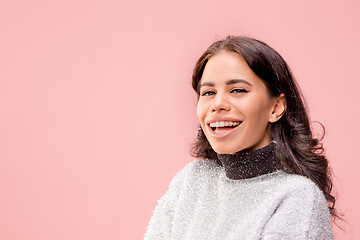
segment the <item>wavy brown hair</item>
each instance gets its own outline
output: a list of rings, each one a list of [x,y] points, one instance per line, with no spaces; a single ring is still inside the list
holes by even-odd
[[[232,37],[228,36],[226,39],[215,42],[204,52],[195,65],[192,78],[192,85],[199,99],[199,84],[205,67],[209,59],[221,51],[227,51],[236,53],[243,57],[249,66],[256,75],[260,77],[267,87],[271,96],[275,97],[283,93],[286,99],[286,110],[283,116],[276,122],[271,124],[272,137],[276,142],[276,157],[279,168],[288,173],[293,173],[305,176],[311,179],[323,192],[328,203],[329,210],[334,220],[339,217],[335,209],[335,197],[331,194],[332,186],[331,173],[327,159],[324,155],[324,148],[319,139],[313,136],[312,130],[302,94],[285,60],[273,49],[264,42],[251,38],[242,36]],[[192,146],[191,153],[193,157],[212,159],[221,165],[216,153],[211,147],[200,125],[196,139]]]

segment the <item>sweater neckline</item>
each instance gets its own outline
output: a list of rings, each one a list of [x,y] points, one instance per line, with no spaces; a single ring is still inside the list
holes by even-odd
[[[240,151],[236,153],[232,154],[217,154],[219,160],[224,168],[226,176],[230,179],[236,180],[253,178],[270,173],[274,172],[278,170],[275,155],[276,145],[274,141],[262,148],[250,151]]]

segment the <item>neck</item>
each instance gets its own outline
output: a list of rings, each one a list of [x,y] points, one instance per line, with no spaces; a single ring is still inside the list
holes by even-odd
[[[262,148],[256,150],[250,151],[241,151],[234,154],[217,154],[218,158],[222,164],[225,170],[227,177],[234,180],[251,178],[259,176],[276,171],[277,169],[275,154],[276,146],[275,142],[271,142],[270,144]]]

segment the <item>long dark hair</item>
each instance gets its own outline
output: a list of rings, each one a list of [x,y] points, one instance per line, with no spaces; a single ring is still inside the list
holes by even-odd
[[[335,198],[331,193],[332,188],[331,173],[327,159],[324,155],[324,150],[320,140],[314,137],[312,131],[308,115],[301,92],[285,60],[273,49],[264,42],[251,38],[242,36],[232,37],[229,36],[224,40],[217,41],[208,48],[199,59],[194,68],[192,79],[192,85],[199,99],[199,91],[198,86],[202,76],[205,67],[209,59],[221,51],[227,51],[236,53],[243,57],[254,73],[263,80],[269,91],[272,96],[278,96],[282,93],[285,94],[286,102],[286,110],[283,116],[276,122],[272,124],[272,137],[276,142],[276,156],[280,169],[288,173],[293,173],[305,176],[311,179],[323,192],[328,202],[330,212],[334,220],[339,217],[335,209]],[[191,153],[193,157],[211,159],[220,164],[216,153],[211,147],[200,125],[196,139],[192,146]]]

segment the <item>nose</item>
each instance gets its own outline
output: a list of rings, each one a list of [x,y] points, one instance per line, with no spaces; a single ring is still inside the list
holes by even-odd
[[[214,112],[218,112],[223,110],[228,111],[231,109],[231,106],[226,97],[222,94],[218,93],[215,97],[213,103],[211,107],[211,111]]]

